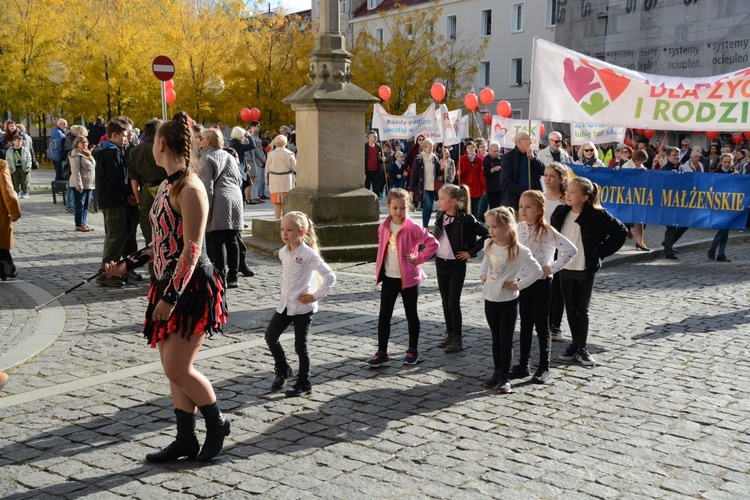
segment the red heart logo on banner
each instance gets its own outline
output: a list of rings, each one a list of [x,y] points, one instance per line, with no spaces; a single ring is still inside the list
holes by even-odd
[[[585,67],[575,68],[573,60],[567,57],[564,61],[564,82],[569,92],[576,102],[580,102],[583,98],[592,91],[602,87],[599,83],[594,81],[595,73],[592,69]]]

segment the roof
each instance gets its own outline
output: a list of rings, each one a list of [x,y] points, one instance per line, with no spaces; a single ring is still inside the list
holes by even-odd
[[[370,2],[366,0],[362,5],[353,12],[353,17],[360,17],[391,10],[399,6],[409,6],[427,3],[433,0],[382,0],[375,9],[368,9],[368,3]]]

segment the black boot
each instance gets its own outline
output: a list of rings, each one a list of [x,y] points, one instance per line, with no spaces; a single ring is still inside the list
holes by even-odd
[[[245,277],[253,277],[255,274],[249,267],[244,260],[240,263],[239,269],[240,273]]]
[[[463,350],[462,337],[461,335],[454,335],[451,341],[445,348],[445,353],[452,353],[459,352]]]
[[[175,409],[177,428],[177,435],[174,441],[164,449],[158,452],[147,454],[146,461],[154,463],[163,463],[176,461],[181,458],[185,457],[189,460],[194,460],[198,454],[200,448],[198,440],[195,433],[195,414]]]
[[[230,422],[221,412],[216,401],[213,403],[199,408],[205,420],[206,426],[206,438],[200,452],[196,459],[201,462],[207,462],[214,458],[221,450],[223,446],[224,438],[230,434]]]
[[[450,332],[448,332],[446,337],[436,345],[439,348],[446,348],[453,340],[454,335]]]
[[[280,370],[278,369],[275,370],[276,377],[272,383],[271,390],[273,391],[277,391],[283,388],[286,384],[286,379],[293,377],[293,370],[288,364],[285,368]]]

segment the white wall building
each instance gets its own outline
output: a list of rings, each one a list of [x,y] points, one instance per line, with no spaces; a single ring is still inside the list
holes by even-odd
[[[535,36],[551,41],[555,40],[555,21],[557,0],[441,0],[438,5],[443,10],[436,30],[449,38],[454,35],[459,42],[475,40],[478,45],[485,37],[489,43],[484,55],[476,61],[478,72],[474,83],[477,96],[484,87],[491,87],[495,94],[495,102],[489,106],[494,114],[495,104],[500,100],[508,100],[512,105],[514,117],[528,119],[532,43]],[[377,39],[387,40],[388,32],[380,15],[381,12],[392,12],[397,0],[340,0],[341,30],[346,36],[348,48],[361,30],[368,30]],[[399,0],[408,10],[433,9],[433,3],[428,0]],[[314,0],[312,4],[312,19],[319,18],[319,0]]]

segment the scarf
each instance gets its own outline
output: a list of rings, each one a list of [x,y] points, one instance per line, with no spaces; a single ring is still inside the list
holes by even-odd
[[[597,161],[596,157],[591,156],[593,157],[589,158],[584,158],[586,157],[581,158],[582,165],[587,166],[593,166]]]

